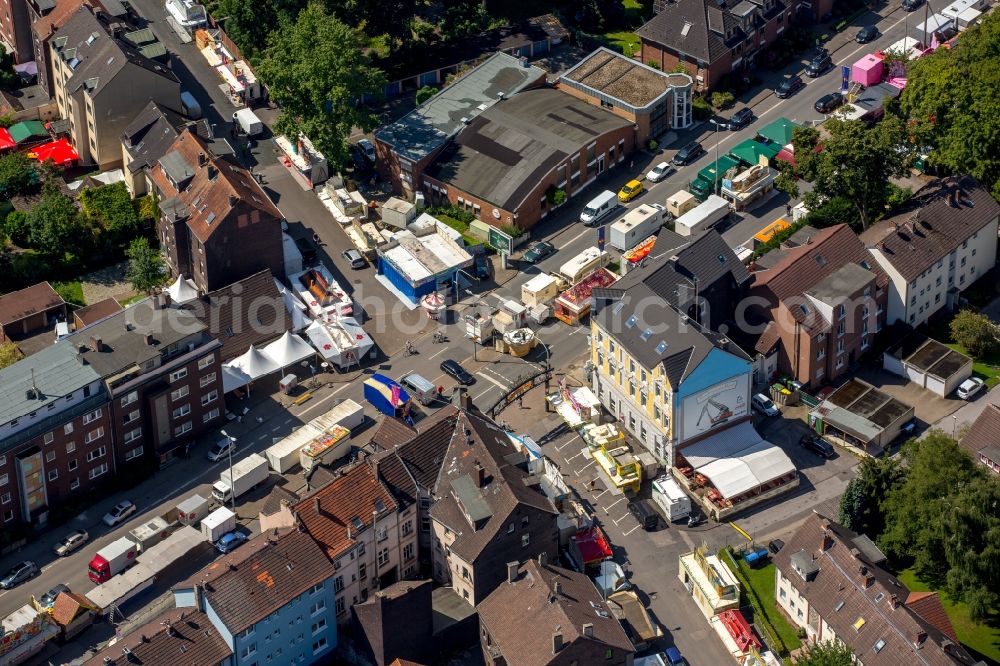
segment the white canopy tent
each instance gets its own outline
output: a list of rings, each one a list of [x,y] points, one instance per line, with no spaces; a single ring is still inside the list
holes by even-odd
[[[224,391],[229,391],[244,386],[261,377],[280,371],[283,367],[272,357],[251,345],[245,354],[234,359],[223,366]]]
[[[316,320],[306,329],[305,334],[313,346],[323,357],[327,361],[341,368],[347,368],[353,365],[358,365],[363,358],[370,352],[374,345],[373,341],[359,324],[352,317],[342,317],[334,321],[324,323]]]
[[[287,330],[283,336],[263,348],[262,353],[273,360],[282,368],[286,367],[316,355],[316,350],[298,336]]]
[[[286,308],[290,315],[293,331],[301,331],[309,325],[311,321],[306,313],[307,307],[286,287],[276,278],[274,278],[275,285],[283,297]]]
[[[183,304],[194,300],[199,297],[199,293],[193,281],[182,276],[178,276],[177,280],[169,287],[166,290],[172,302],[178,304]]]
[[[232,391],[247,385],[252,381],[251,377],[238,368],[223,364],[222,369],[223,389],[224,393],[228,393]]]
[[[780,448],[763,439],[756,431],[749,422],[735,426],[679,451],[696,472],[708,478],[724,498],[731,498],[755,489],[795,471],[795,465]]]

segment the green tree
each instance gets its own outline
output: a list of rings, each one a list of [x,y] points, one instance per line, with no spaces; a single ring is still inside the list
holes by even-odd
[[[84,234],[88,230],[81,224],[79,213],[72,199],[61,193],[56,192],[45,194],[27,215],[28,239],[31,247],[54,257],[62,257],[67,253],[78,254],[85,245]]]
[[[981,21],[962,33],[962,38],[950,49],[940,49],[908,65],[908,83],[900,97],[900,108],[910,122],[910,137],[920,146],[929,145],[934,147],[929,158],[931,164],[955,173],[969,173],[990,189],[995,197],[1000,198],[1000,115],[997,111],[996,92],[1000,87],[1000,14],[992,13],[983,16]]]
[[[866,500],[862,484],[859,478],[855,477],[849,481],[840,499],[838,510],[838,522],[842,524],[849,529],[856,532],[862,532],[861,527],[864,505]]]
[[[949,569],[946,576],[946,590],[955,598],[962,599],[969,605],[970,617],[974,622],[984,622],[1000,600],[1000,581],[996,575],[996,564],[1000,559],[1000,484],[981,473],[966,484],[951,498],[942,518],[940,532],[945,536],[943,542]]]
[[[0,344],[0,369],[4,368],[22,359],[23,355],[15,343],[8,341]]]
[[[13,55],[9,53],[4,45],[0,44],[0,74],[0,88],[9,89],[7,90],[16,88],[19,82],[19,78],[13,67],[15,63]]]
[[[735,103],[735,97],[731,92],[725,91],[716,91],[711,94],[711,105],[717,109],[727,109]]]
[[[860,463],[856,477],[849,482],[840,501],[839,521],[854,531],[868,535],[871,539],[877,539],[885,529],[885,504],[890,493],[902,483],[904,477],[902,469],[896,459],[891,457],[877,458],[865,457]]]
[[[809,644],[794,661],[795,666],[854,666],[854,656],[850,648],[841,643],[833,641]]]
[[[775,179],[774,186],[776,189],[789,195],[790,199],[795,199],[799,197],[799,191],[798,180],[794,172],[794,168],[786,162],[781,161],[777,161],[777,166],[778,174]]]
[[[960,449],[956,441],[939,430],[933,430],[920,440],[912,440],[903,446],[902,455],[906,469],[905,480],[889,493],[885,504],[886,528],[879,542],[890,556],[903,560],[912,559],[918,576],[926,582],[938,586],[944,584],[950,566],[947,558],[946,541],[950,536],[942,529],[945,514],[956,510],[954,498],[960,489],[983,474],[969,455]]]
[[[962,310],[951,320],[950,329],[953,340],[960,344],[972,355],[977,358],[983,358],[995,352],[1000,344],[1000,329],[988,317],[970,310]]]
[[[227,34],[240,48],[246,57],[251,58],[258,54],[266,45],[269,34],[278,26],[278,16],[274,2],[261,2],[257,0],[219,0],[219,6],[215,16],[225,17],[224,26]]]
[[[26,247],[29,240],[29,230],[27,220],[27,214],[22,211],[16,210],[10,212],[7,216],[4,223],[4,233],[13,242],[22,247]]]
[[[320,4],[313,2],[303,9],[294,23],[285,24],[272,34],[260,60],[258,72],[269,87],[271,98],[282,107],[276,126],[278,131],[291,137],[306,134],[331,163],[341,165],[346,163],[349,156],[348,137],[355,126],[369,132],[377,125],[378,117],[360,104],[363,95],[380,93],[386,83],[382,72],[371,65],[362,48],[363,43],[356,31],[328,13]]]
[[[127,273],[127,278],[136,292],[149,293],[154,288],[162,283],[165,274],[163,260],[158,250],[152,248],[146,238],[137,238],[131,242],[126,252],[129,263]]]
[[[859,229],[865,229],[884,214],[890,195],[889,178],[903,176],[909,163],[909,157],[898,149],[905,144],[905,127],[901,120],[888,115],[878,124],[872,127],[859,120],[846,121],[834,118],[824,124],[830,134],[821,152],[815,156],[816,175],[814,187],[817,194],[829,197],[842,197],[854,204]]]
[[[792,132],[792,143],[796,162],[795,171],[799,177],[809,182],[815,181],[816,173],[816,148],[819,143],[820,134],[817,129],[809,127],[795,127]]]
[[[25,193],[33,188],[38,178],[35,168],[35,162],[22,153],[13,152],[0,157],[0,195],[9,197]]]
[[[437,94],[438,90],[435,87],[427,85],[419,89],[416,93],[416,104],[419,106]]]

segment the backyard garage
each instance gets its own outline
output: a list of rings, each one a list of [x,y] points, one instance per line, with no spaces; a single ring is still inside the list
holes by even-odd
[[[883,355],[883,368],[941,397],[949,396],[963,381],[971,376],[973,362],[971,358],[949,348],[940,342],[924,336],[910,336],[885,351]]]

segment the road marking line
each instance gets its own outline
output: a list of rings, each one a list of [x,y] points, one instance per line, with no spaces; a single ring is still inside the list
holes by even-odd
[[[488,393],[494,389],[490,387],[473,398],[473,400],[479,400],[480,398]]]
[[[568,246],[573,244],[574,242],[593,230],[589,228],[586,228],[563,245],[557,246],[557,250],[561,250]]]
[[[448,347],[443,347],[441,350],[435,353],[429,357],[429,359],[433,359],[445,352],[448,351]]]
[[[638,529],[639,529],[639,525],[638,524],[630,530],[626,532],[623,533],[623,536],[627,536]]]
[[[279,425],[274,426],[271,430],[271,432],[276,432],[281,429],[282,425],[279,424]]]
[[[593,460],[592,461],[583,467],[576,471],[576,474],[579,475],[583,473],[584,471],[596,463]]]
[[[595,501],[608,492],[608,490],[606,489],[594,496]]]
[[[502,390],[508,390],[507,386],[494,379],[488,375],[484,374],[479,374],[485,370],[485,367],[481,372],[476,374],[479,375],[484,379],[494,384]]]
[[[583,453],[582,451],[571,457],[566,458],[566,463],[568,463],[584,454]]]
[[[313,403],[312,406],[305,409],[297,415],[300,419],[313,410],[320,406],[325,402],[341,391],[349,387],[351,383],[345,383],[326,396]]]
[[[613,521],[616,526],[623,520],[629,517],[630,515],[631,514],[627,513],[622,516],[622,517],[618,519]]]
[[[605,512],[606,512],[615,506],[626,499],[624,497],[620,497],[620,498],[605,508]]]

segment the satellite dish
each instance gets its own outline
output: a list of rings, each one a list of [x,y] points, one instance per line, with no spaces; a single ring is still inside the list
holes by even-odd
[[[497,208],[493,208],[492,210],[492,214],[495,219],[500,219],[501,215],[500,216],[500,212]]]

